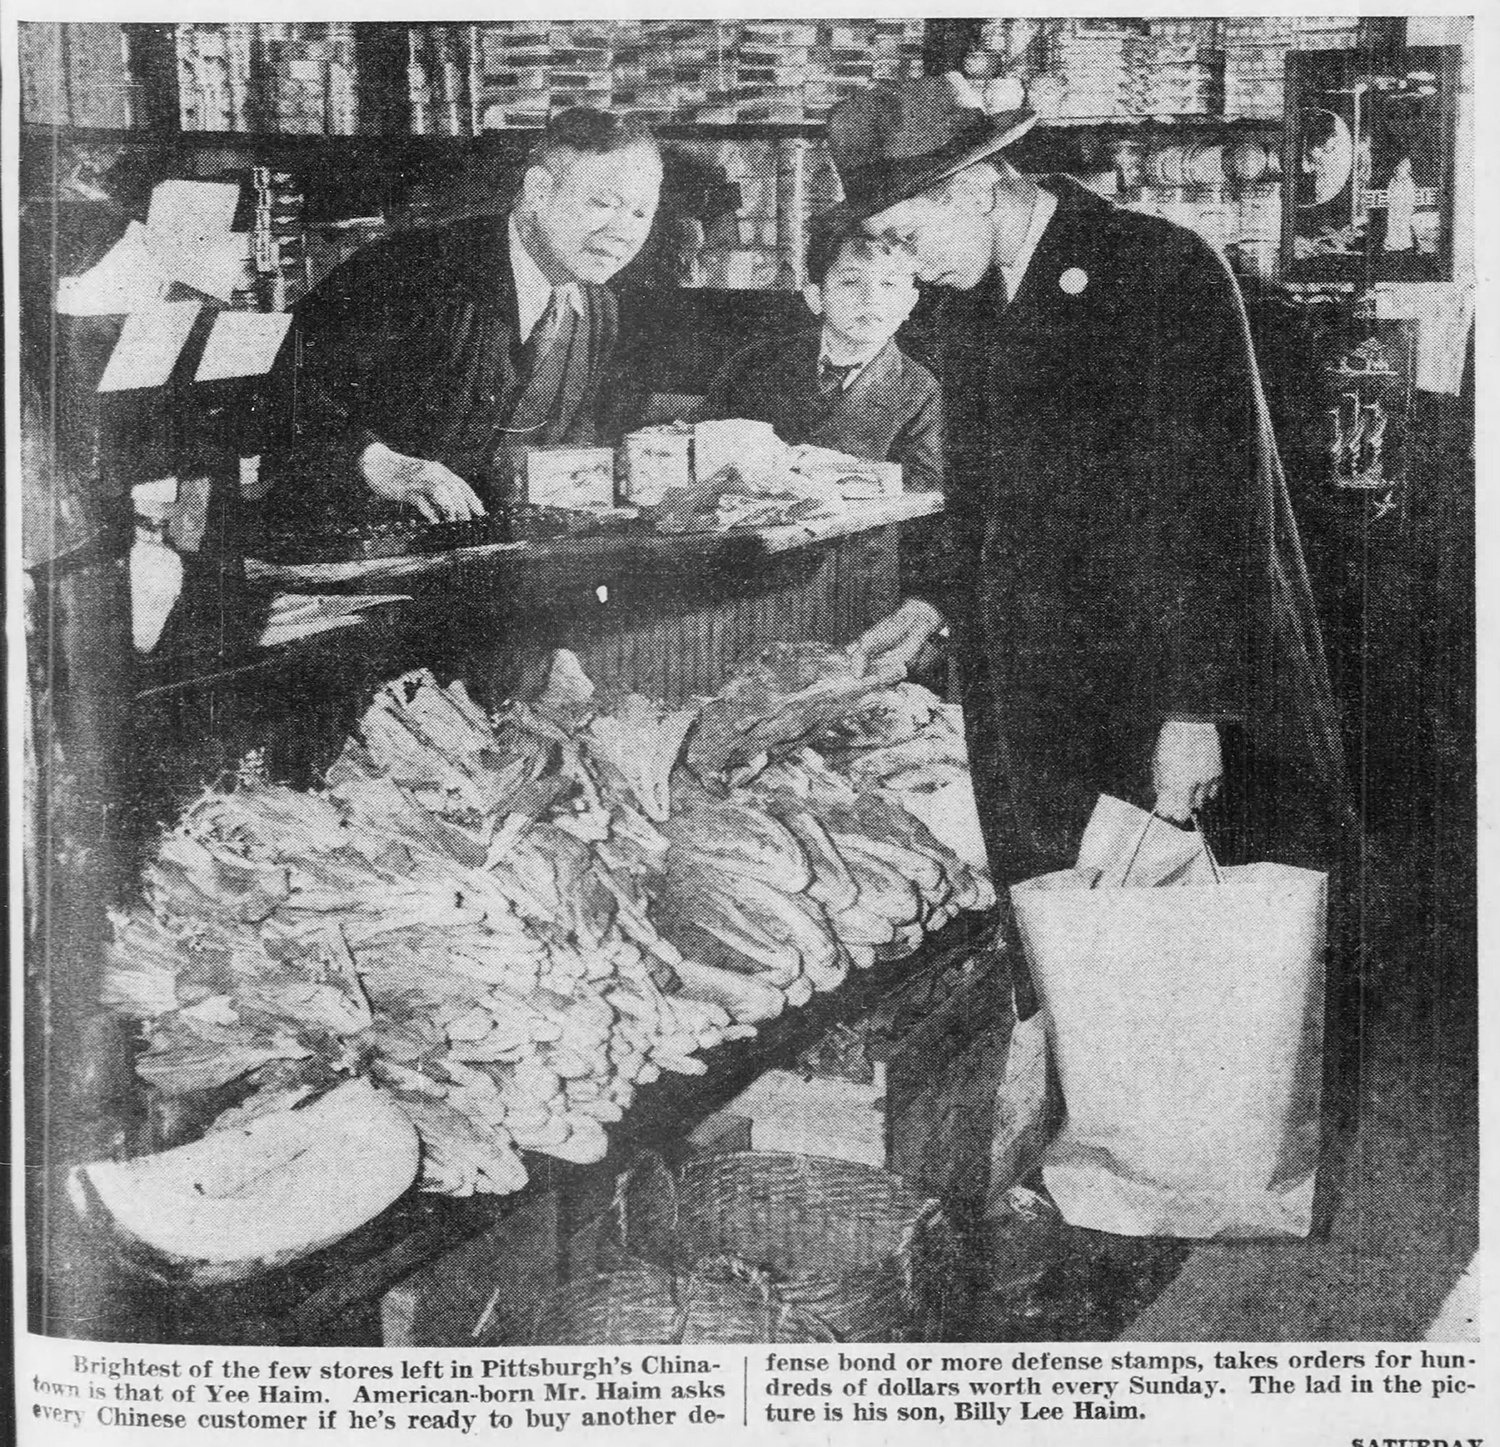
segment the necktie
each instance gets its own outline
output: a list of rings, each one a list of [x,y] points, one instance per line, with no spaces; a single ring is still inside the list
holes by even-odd
[[[559,333],[565,303],[559,290],[555,287],[551,292],[547,305],[534,327],[529,340],[530,347],[536,357],[540,357],[548,351]]]
[[[862,364],[858,363],[843,365],[833,363],[826,358],[822,358],[819,367],[819,391],[824,396],[830,396],[843,390],[849,377],[858,370]]]

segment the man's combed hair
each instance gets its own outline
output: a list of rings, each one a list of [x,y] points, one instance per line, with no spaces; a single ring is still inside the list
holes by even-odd
[[[528,164],[546,166],[562,153],[585,154],[607,154],[634,146],[644,146],[659,153],[658,143],[650,127],[640,118],[586,107],[576,107],[562,111],[551,117],[531,151]]]
[[[839,207],[814,217],[811,223],[806,261],[807,280],[812,284],[821,287],[847,247],[860,256],[902,254],[900,246],[862,230],[859,218]]]

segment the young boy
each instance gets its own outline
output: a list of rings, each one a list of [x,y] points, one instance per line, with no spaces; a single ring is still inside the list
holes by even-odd
[[[897,462],[902,466],[904,487],[911,491],[940,489],[942,482],[941,394],[934,376],[900,350],[892,338],[918,301],[913,264],[906,252],[861,233],[856,221],[834,212],[814,221],[807,259],[808,282],[803,296],[822,327],[756,343],[732,358],[715,380],[698,415],[702,419],[742,418],[770,423],[784,443],[808,443],[871,460]]]

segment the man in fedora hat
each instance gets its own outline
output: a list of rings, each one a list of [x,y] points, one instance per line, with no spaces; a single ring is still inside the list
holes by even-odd
[[[1347,820],[1341,742],[1310,593],[1237,287],[1219,254],[1188,229],[1114,206],[1065,177],[1022,177],[1000,154],[1035,121],[1025,109],[986,116],[956,77],[934,77],[860,93],[833,111],[829,139],[849,203],[873,232],[911,248],[921,281],[950,288],[936,318],[933,362],[945,390],[947,505],[940,548],[914,569],[909,599],[862,638],[866,654],[913,662],[946,624],[956,640],[978,800],[997,877],[1012,880],[1072,863],[1089,812],[1101,791],[1118,794],[1184,823],[1217,798],[1224,772],[1221,732],[1234,744],[1233,796],[1212,811],[1240,849],[1329,868]]]

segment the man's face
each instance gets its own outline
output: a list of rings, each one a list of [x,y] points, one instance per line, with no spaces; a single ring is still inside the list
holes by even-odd
[[[980,206],[980,188],[959,186],[929,193],[898,203],[868,219],[865,229],[909,251],[915,259],[920,281],[966,290],[978,285],[989,269],[993,260],[994,237],[989,213]]]
[[[525,179],[524,198],[533,226],[531,237],[542,253],[535,258],[555,283],[571,279],[599,284],[608,281],[637,255],[649,235],[658,202],[662,173],[659,155],[648,145],[634,145],[606,154],[568,154],[550,167],[532,166]]]
[[[848,351],[856,353],[875,348],[893,336],[912,311],[917,299],[911,257],[900,248],[889,248],[878,241],[846,243],[819,287],[808,287],[808,304],[823,317],[826,328]]]

